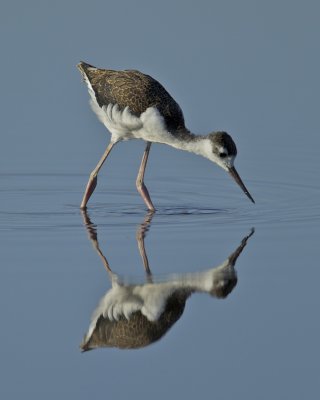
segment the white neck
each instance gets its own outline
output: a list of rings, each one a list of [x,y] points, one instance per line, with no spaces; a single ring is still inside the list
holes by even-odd
[[[138,129],[134,129],[134,136],[145,140],[146,141],[161,143],[171,146],[178,149],[194,153],[210,159],[212,161],[212,146],[210,141],[206,136],[196,135],[192,133],[186,128],[178,131],[172,132],[168,131],[163,118],[155,107],[150,107],[143,113],[141,115],[139,119]],[[120,118],[128,120],[127,111],[125,109]]]
[[[169,283],[173,287],[181,289],[188,289],[192,292],[210,292],[214,291],[214,287],[219,281],[223,281],[231,276],[235,276],[235,272],[234,268],[230,263],[229,259],[228,259],[218,267],[203,271],[195,273],[183,274],[175,276],[171,276]]]
[[[212,147],[210,141],[207,137],[203,136],[198,136],[191,133],[184,133],[181,135],[172,135],[165,141],[163,143],[178,149],[190,152],[204,157],[212,160]]]

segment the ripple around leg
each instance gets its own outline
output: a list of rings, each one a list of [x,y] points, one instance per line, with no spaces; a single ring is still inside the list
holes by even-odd
[[[164,224],[174,226],[209,224],[222,225],[237,224],[242,227],[262,225],[275,228],[279,223],[302,224],[320,223],[320,188],[315,185],[263,182],[249,182],[257,201],[254,206],[238,193],[237,189],[225,184],[223,180],[216,180],[214,187],[208,179],[201,178],[176,181],[153,181],[150,188],[156,209],[154,224]],[[82,192],[81,175],[14,174],[9,176],[3,175],[1,192],[2,198],[2,207],[0,211],[1,229],[50,228],[70,228],[78,226],[79,208]],[[145,215],[146,209],[132,183],[127,181],[118,183],[112,182],[103,183],[92,200],[88,209],[93,217],[101,217],[104,223],[117,225],[136,224]]]

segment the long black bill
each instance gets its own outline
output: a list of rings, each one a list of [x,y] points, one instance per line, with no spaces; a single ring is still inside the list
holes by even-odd
[[[231,167],[228,171],[229,173],[236,182],[241,188],[250,200],[254,203],[255,203],[254,199],[252,197],[242,181],[238,173],[234,167]]]

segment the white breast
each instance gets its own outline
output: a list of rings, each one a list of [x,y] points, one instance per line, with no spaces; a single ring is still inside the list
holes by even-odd
[[[131,113],[128,107],[123,110],[121,110],[117,104],[100,107],[96,103],[92,101],[91,104],[93,110],[112,135],[112,141],[114,142],[132,139],[141,139],[146,141],[162,143],[166,143],[168,144],[175,138],[167,131],[163,117],[155,107],[150,107],[138,117]]]

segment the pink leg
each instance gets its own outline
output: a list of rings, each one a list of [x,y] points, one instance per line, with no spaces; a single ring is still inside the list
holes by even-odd
[[[104,266],[106,270],[109,274],[112,279],[113,273],[108,262],[101,249],[100,248],[97,235],[97,231],[95,227],[91,221],[87,213],[87,209],[85,209],[81,211],[83,218],[85,228],[86,227],[88,234],[88,236],[94,248],[95,249],[102,260]]]
[[[82,209],[86,209],[86,207],[87,203],[95,189],[97,184],[97,176],[99,171],[113,147],[115,143],[110,142],[107,148],[100,160],[95,168],[91,173],[89,179],[81,204],[80,208]]]
[[[151,143],[147,141],[147,145],[145,150],[143,156],[141,163],[136,181],[136,186],[138,191],[142,197],[145,203],[150,211],[155,211],[154,207],[147,189],[144,183],[144,175],[149,153],[151,147]]]
[[[146,274],[148,278],[148,281],[151,282],[152,280],[152,273],[149,266],[149,263],[145,248],[144,240],[147,232],[149,230],[154,213],[154,212],[149,210],[146,215],[142,224],[140,224],[137,230],[136,235],[137,242],[140,255],[142,259]]]

